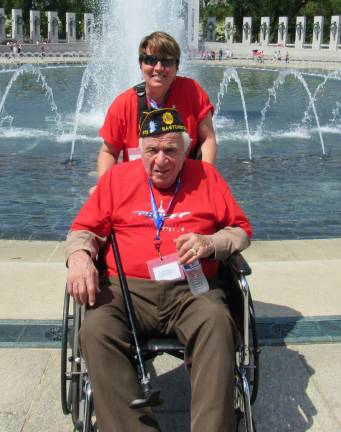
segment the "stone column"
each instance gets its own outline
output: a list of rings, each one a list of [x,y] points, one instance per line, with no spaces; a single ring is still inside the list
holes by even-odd
[[[259,41],[262,46],[268,46],[269,42],[270,28],[270,17],[261,17],[260,32]]]
[[[278,34],[278,39],[277,44],[280,45],[286,46],[287,42],[288,30],[288,17],[279,17]]]
[[[306,35],[306,17],[304,16],[300,16],[296,17],[296,23],[295,42],[295,47],[296,49],[300,49],[304,48],[305,41]]]
[[[77,41],[76,40],[76,18],[75,13],[69,12],[67,12],[66,15],[66,39],[68,43]]]
[[[335,51],[337,50],[337,45],[339,44],[340,36],[340,30],[341,16],[339,15],[337,16],[333,16],[331,17],[330,36],[329,49]]]
[[[20,9],[12,9],[12,38],[16,40],[22,40],[23,38],[23,25],[22,10]]]
[[[31,42],[35,43],[35,42],[40,40],[41,37],[40,32],[40,11],[30,10],[30,38]]]
[[[199,0],[188,0],[187,13],[187,21],[188,45],[189,49],[197,50],[199,47],[199,8],[200,10]]]
[[[48,18],[48,41],[51,43],[58,43],[59,39],[58,32],[58,13],[54,11],[49,11],[47,12]]]
[[[94,30],[94,14],[90,13],[84,13],[84,39],[85,41],[89,41],[90,37]]]
[[[5,22],[6,20],[5,15],[4,8],[0,8],[0,42],[4,41],[6,39],[5,28]]]
[[[225,20],[225,35],[226,41],[229,46],[233,44],[234,40],[235,29],[234,22],[234,18],[232,17],[226,17]]]
[[[251,44],[252,30],[252,18],[250,17],[243,17],[242,37],[242,43],[246,45],[250,45]]]
[[[207,41],[215,41],[215,37],[216,33],[215,31],[216,25],[216,17],[210,17],[208,18],[207,27]]]
[[[313,32],[312,49],[320,49],[323,42],[323,37],[324,21],[324,17],[322,16],[314,16]]]

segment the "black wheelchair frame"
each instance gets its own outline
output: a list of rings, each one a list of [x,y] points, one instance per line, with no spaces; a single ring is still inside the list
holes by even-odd
[[[237,415],[237,431],[256,432],[255,424],[252,414],[251,406],[255,401],[258,393],[259,375],[259,350],[254,309],[250,291],[246,276],[251,275],[251,269],[240,253],[234,253],[221,265],[221,275],[228,284],[227,301],[232,305],[231,311],[240,335],[238,347],[236,351],[235,378],[235,408]],[[85,312],[85,307],[77,305],[74,299],[70,303],[70,296],[65,289],[62,331],[61,356],[61,396],[62,410],[65,415],[71,414],[75,432],[96,432],[97,428],[94,411],[92,387],[78,343],[78,334]],[[184,348],[177,339],[164,338],[139,341],[134,327],[132,333],[138,377],[144,396],[130,403],[130,408],[137,408],[143,406],[154,406],[162,403],[159,397],[159,391],[151,389],[150,376],[144,366],[144,362],[164,353],[169,354],[180,359],[184,359]],[[125,300],[128,314],[134,312],[128,310],[132,305],[129,294]],[[116,240],[111,238],[112,244]]]

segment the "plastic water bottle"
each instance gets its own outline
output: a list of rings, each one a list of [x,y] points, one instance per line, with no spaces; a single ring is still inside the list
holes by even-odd
[[[209,291],[209,285],[205,275],[202,270],[201,262],[197,259],[193,263],[189,264],[184,264],[183,267],[189,286],[193,295],[197,295]]]

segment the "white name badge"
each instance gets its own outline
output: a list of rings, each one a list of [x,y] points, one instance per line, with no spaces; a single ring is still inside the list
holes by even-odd
[[[181,280],[185,278],[182,268],[178,263],[179,258],[177,253],[173,253],[162,257],[162,260],[159,258],[147,261],[147,264],[150,276],[152,280],[160,281],[171,280]]]
[[[132,160],[140,159],[141,157],[141,153],[139,147],[135,147],[137,148],[128,148],[128,157],[129,161],[134,161]]]

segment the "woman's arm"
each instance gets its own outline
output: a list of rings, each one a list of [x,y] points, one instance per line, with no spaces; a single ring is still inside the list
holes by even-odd
[[[111,146],[106,142],[104,141],[99,151],[97,162],[97,167],[98,175],[99,177],[103,175],[113,164],[117,163],[118,155],[119,157],[119,152],[115,151],[112,146]]]
[[[212,119],[212,115],[210,111],[200,123],[198,127],[198,143],[201,149],[202,160],[209,163],[214,164],[216,158],[217,148],[216,139]]]

